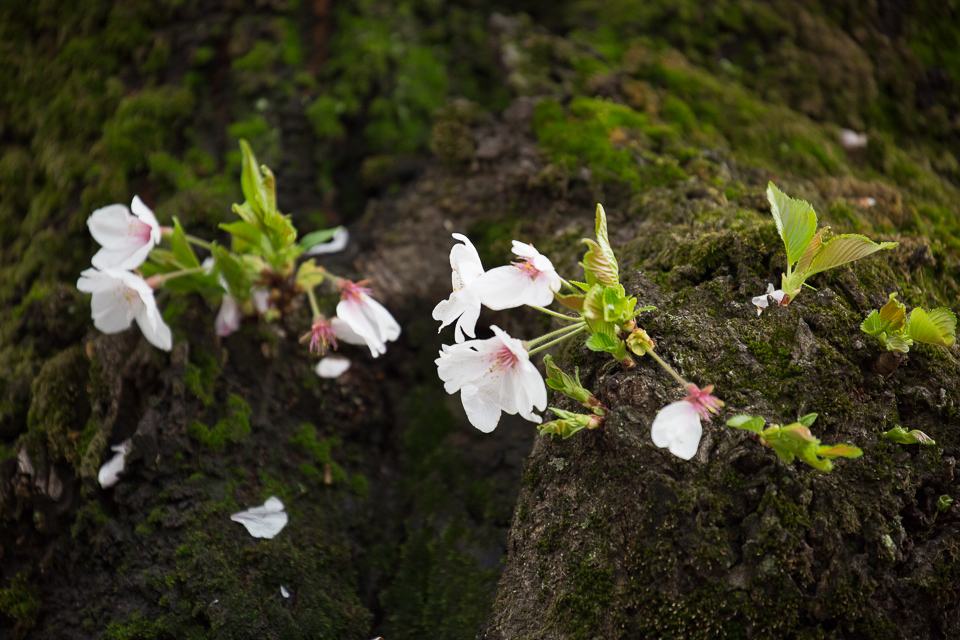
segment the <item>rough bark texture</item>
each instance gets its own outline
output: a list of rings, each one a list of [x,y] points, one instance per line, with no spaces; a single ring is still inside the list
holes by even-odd
[[[952,152],[960,135],[956,8],[909,8],[894,2],[578,2],[523,6],[532,16],[499,15],[470,1],[207,3],[88,1],[0,8],[0,241],[0,636],[45,638],[473,638],[482,627],[486,638],[956,638],[960,636],[960,507],[937,511],[941,494],[960,499],[960,362],[955,348],[917,346],[889,379],[876,374],[880,346],[858,330],[860,321],[895,289],[909,305],[958,307],[959,166]],[[605,429],[562,441],[534,440],[532,424],[507,420],[490,436],[466,426],[457,399],[444,396],[432,363],[441,342],[428,310],[449,292],[447,257],[453,230],[469,234],[488,267],[505,262],[513,237],[533,242],[573,279],[597,201],[605,204],[627,291],[658,308],[639,317],[663,356],[694,383],[714,383],[729,409],[783,422],[817,411],[816,436],[863,447],[864,458],[839,461],[832,475],[780,462],[770,450],[718,421],[706,426],[698,455],[687,464],[651,444],[648,428],[657,410],[682,391],[650,361],[629,372],[573,343],[557,357],[612,409]],[[225,341],[212,334],[215,306],[198,298],[161,300],[177,344],[169,356],[152,349],[134,329],[118,336],[98,335],[89,322],[89,303],[72,285],[95,250],[83,224],[92,209],[140,194],[166,224],[175,214],[191,231],[212,237],[238,198],[239,136],[277,173],[281,204],[304,233],[332,222],[351,221],[354,243],[330,268],[366,275],[405,328],[401,340],[378,362],[355,350],[353,369],[338,381],[319,381],[295,336],[308,324],[306,309],[278,325],[249,323]],[[786,258],[762,194],[768,180],[814,204],[824,225],[902,242],[899,248],[817,277],[796,302],[758,317],[748,300],[779,278]],[[273,541],[254,541],[228,515],[272,496],[287,503],[291,524]],[[130,439],[133,449],[121,484],[104,492],[95,479],[113,444]],[[546,318],[519,311],[480,317],[528,339],[552,327]],[[929,433],[937,447],[891,445],[879,435],[896,425]],[[847,152],[839,145],[839,125],[868,130],[868,146]]]

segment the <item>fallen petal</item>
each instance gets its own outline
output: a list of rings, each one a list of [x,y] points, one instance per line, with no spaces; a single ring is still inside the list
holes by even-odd
[[[119,444],[110,448],[116,453],[111,459],[100,468],[98,475],[98,480],[102,488],[110,488],[117,484],[120,474],[124,470],[125,464],[125,455],[127,451],[125,444]]]
[[[284,510],[284,504],[277,498],[272,496],[261,506],[253,507],[245,511],[232,514],[230,517],[233,521],[242,523],[253,537],[271,539],[277,535],[288,524],[288,516]]]
[[[285,598],[289,598],[290,596],[290,592],[284,587],[286,586],[281,585],[280,588],[281,595]]]
[[[325,378],[337,378],[349,369],[351,365],[350,360],[344,357],[332,356],[321,358],[315,369],[318,376]]]

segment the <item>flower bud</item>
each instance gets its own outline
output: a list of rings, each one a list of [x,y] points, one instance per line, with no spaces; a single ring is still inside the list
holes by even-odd
[[[653,351],[656,347],[655,343],[645,330],[640,328],[635,328],[626,339],[627,347],[634,353],[641,356]]]

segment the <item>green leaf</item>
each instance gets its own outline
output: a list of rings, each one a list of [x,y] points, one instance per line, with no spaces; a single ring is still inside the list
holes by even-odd
[[[611,260],[597,243],[589,239],[585,239],[582,241],[588,245],[588,249],[584,256],[582,265],[587,283],[592,284],[598,283],[610,286],[615,286],[619,285],[618,272],[618,266],[615,259]]]
[[[833,238],[824,244],[822,248],[813,259],[808,270],[804,274],[805,278],[832,268],[860,259],[878,251],[892,248],[897,246],[898,242],[888,242],[876,243],[861,235],[855,234],[844,234]]]
[[[192,268],[199,267],[200,263],[188,241],[185,233],[177,217],[173,216],[174,230],[171,239],[171,251],[182,268]]]
[[[816,231],[817,217],[811,205],[804,201],[791,198],[779,190],[774,183],[770,181],[767,191],[767,195],[775,222],[786,249],[789,266],[795,263],[801,258]]]
[[[900,331],[906,324],[906,309],[905,305],[896,300],[897,293],[893,292],[889,294],[887,303],[879,310],[879,316],[883,331],[890,333]]]
[[[818,413],[811,413],[803,416],[799,418],[797,422],[802,425],[806,427],[812,426],[818,416]]]
[[[585,292],[589,290],[591,286],[589,284],[572,280],[568,281],[573,285],[579,288]]]
[[[955,332],[957,319],[953,312],[945,308],[939,308],[928,312],[921,308],[915,308],[910,314],[906,334],[915,341],[944,346],[952,346],[956,340]]]
[[[616,351],[623,345],[623,341],[612,336],[601,333],[593,333],[585,343],[588,349],[595,351],[612,352]]]
[[[911,444],[936,445],[935,441],[922,431],[916,430],[907,431],[901,427],[895,427],[883,434],[884,438],[890,441],[901,444]]]
[[[307,260],[301,264],[297,272],[296,278],[296,282],[299,287],[305,290],[311,290],[318,286],[323,282],[327,275],[326,270],[317,266],[313,260]]]
[[[248,222],[242,220],[236,222],[224,224],[218,226],[232,235],[232,248],[235,253],[247,253],[252,250],[258,253],[263,252],[263,234],[258,229]]]
[[[824,445],[817,447],[817,455],[827,458],[834,458],[838,457],[855,458],[862,456],[863,454],[862,450],[854,446],[843,444],[829,446]]]
[[[822,227],[809,242],[797,264],[795,270],[796,273],[802,274],[807,271],[813,259],[821,249],[823,245],[822,238],[822,234],[827,231],[830,227]]]
[[[317,245],[327,242],[333,238],[334,234],[343,228],[342,226],[316,231],[308,234],[301,238],[299,244],[303,250],[308,250]]]
[[[252,285],[252,280],[246,270],[243,263],[224,248],[218,245],[213,245],[211,249],[217,271],[227,283],[230,294],[239,302],[247,300],[250,296],[250,289]]]
[[[742,429],[761,434],[766,421],[761,417],[753,417],[744,414],[740,414],[729,419],[726,424],[733,427]]]
[[[873,310],[861,324],[860,327],[862,331],[873,337],[878,338],[884,333],[882,326],[882,322],[879,311]]]
[[[914,341],[902,334],[897,334],[891,335],[881,334],[880,339],[885,349],[889,351],[897,351],[903,353],[908,353]]]
[[[584,296],[575,294],[567,295],[555,294],[554,299],[561,304],[575,311],[582,311],[584,304]]]
[[[624,288],[618,284],[616,287],[608,287],[604,289],[602,297],[602,302],[603,320],[617,324],[633,317],[633,313],[636,303],[636,298],[626,298]]]
[[[247,140],[241,139],[240,143],[242,154],[242,163],[241,186],[246,202],[257,219],[262,221],[266,208],[266,199],[263,192],[263,177],[258,167],[256,158]]]

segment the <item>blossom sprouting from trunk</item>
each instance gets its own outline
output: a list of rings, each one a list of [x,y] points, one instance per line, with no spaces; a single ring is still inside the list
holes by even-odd
[[[321,359],[318,363],[315,369],[318,376],[322,378],[336,378],[346,372],[350,368],[351,364],[350,360],[346,358],[338,356],[329,356]]]
[[[532,245],[513,241],[513,251],[520,259],[516,262],[487,271],[473,284],[472,289],[484,305],[493,310],[499,310],[518,307],[523,305],[548,306],[554,299],[554,294],[560,289],[562,282],[549,259],[538,252]]]
[[[242,319],[242,312],[238,303],[229,293],[225,293],[222,298],[221,302],[221,306],[215,321],[215,328],[218,335],[222,337],[226,337],[239,329]]]
[[[337,317],[347,325],[354,335],[360,338],[369,348],[374,358],[386,352],[386,342],[397,340],[400,334],[400,327],[390,313],[378,302],[371,297],[369,289],[359,284],[344,279],[340,281],[341,299],[337,306]],[[344,341],[352,341],[343,336]]]
[[[272,495],[262,506],[253,507],[245,511],[232,514],[230,519],[244,525],[252,537],[272,539],[285,527],[289,519],[282,502]]]
[[[490,432],[497,426],[501,413],[518,414],[530,421],[539,422],[540,418],[533,410],[545,410],[547,402],[546,386],[540,374],[531,362],[522,342],[511,337],[496,326],[491,326],[495,337],[484,340],[473,340],[452,346],[445,346],[436,361],[439,377],[445,382],[445,390],[450,394],[460,391],[462,404],[472,425],[485,432]]]
[[[163,320],[155,301],[152,289],[143,278],[131,272],[114,269],[97,270],[89,269],[82,272],[76,287],[82,292],[92,294],[92,315],[96,328],[106,334],[118,333],[127,329],[135,320],[148,341],[156,347],[168,351],[172,349],[172,332]]]
[[[778,304],[785,306],[784,300],[785,296],[784,292],[781,290],[775,290],[773,283],[768,283],[767,293],[752,298],[752,302],[757,308],[758,317],[762,312],[762,311],[769,306],[768,296],[773,298]]]
[[[439,331],[456,320],[455,341],[460,344],[465,340],[464,333],[471,338],[475,337],[475,327],[480,313],[481,299],[472,286],[485,273],[479,256],[474,246],[467,237],[461,234],[453,234],[453,237],[463,243],[455,245],[450,251],[450,262],[452,270],[452,282],[453,292],[448,299],[440,302],[433,310],[433,319],[442,321]]]
[[[685,460],[689,460],[696,454],[702,433],[701,418],[711,422],[710,414],[715,412],[725,404],[711,394],[714,385],[708,385],[701,390],[695,384],[686,385],[688,396],[682,400],[668,405],[660,410],[654,420],[651,430],[651,437],[655,445],[662,448],[668,448],[671,453]]]
[[[114,268],[119,269],[134,269],[142,264],[154,246],[158,244],[162,236],[161,228],[154,214],[136,195],[132,203],[132,209],[120,204],[111,205],[95,210],[88,219],[87,224],[93,238],[102,246],[92,259],[92,265],[98,269]]]

